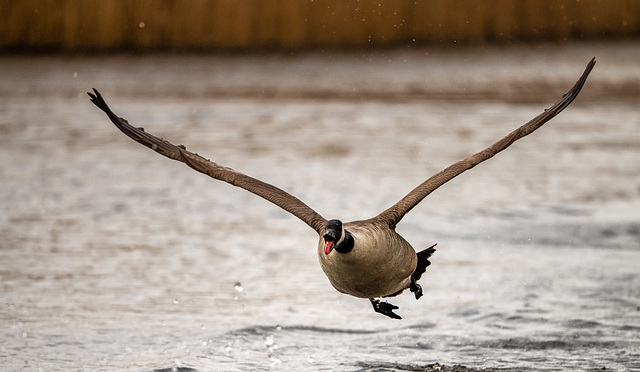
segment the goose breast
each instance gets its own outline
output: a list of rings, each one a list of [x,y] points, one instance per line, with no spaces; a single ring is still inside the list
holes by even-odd
[[[403,290],[409,286],[411,276],[417,265],[417,257],[415,251],[407,241],[394,231],[387,227],[374,225],[362,226],[356,223],[347,223],[344,227],[354,238],[354,247],[351,252],[344,254],[333,250],[328,256],[324,252],[324,239],[320,238],[318,249],[318,255],[321,267],[335,289],[343,293],[362,298],[372,298],[388,296]]]

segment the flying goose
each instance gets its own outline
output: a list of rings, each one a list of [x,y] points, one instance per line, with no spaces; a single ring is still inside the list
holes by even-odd
[[[394,312],[398,307],[378,298],[397,296],[408,288],[418,300],[422,295],[422,289],[417,282],[430,264],[429,258],[435,252],[434,245],[417,254],[410,244],[395,231],[396,226],[406,214],[434,190],[467,170],[492,157],[519,139],[533,132],[566,108],[578,95],[595,63],[594,57],[588,64],[583,74],[571,89],[557,102],[542,113],[487,148],[453,164],[429,178],[410,192],[402,199],[375,217],[365,220],[343,223],[337,219],[327,220],[300,200],[279,188],[229,168],[222,166],[189,151],[182,145],[177,146],[131,125],[124,119],[116,115],[108,106],[99,92],[95,89],[89,95],[93,103],[105,113],[117,128],[132,139],[167,157],[184,163],[193,169],[251,192],[273,203],[297,217],[317,232],[319,236],[317,252],[321,267],[335,289],[345,294],[369,299],[375,311],[391,318],[402,319]]]

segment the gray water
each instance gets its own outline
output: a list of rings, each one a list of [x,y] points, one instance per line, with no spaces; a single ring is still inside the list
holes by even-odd
[[[543,45],[533,47],[298,54],[294,55],[182,56],[178,55],[63,57],[0,57],[0,362],[3,370],[167,371],[330,370],[350,371],[515,370],[640,370],[640,123],[640,43]],[[459,159],[481,149],[554,103],[573,83],[594,54],[599,60],[581,95],[565,112],[534,134],[436,191],[406,216],[397,230],[418,250],[438,242],[432,264],[421,281],[426,295],[417,302],[409,293],[393,299],[404,319],[399,322],[374,313],[368,301],[336,293],[320,270],[315,251],[317,236],[303,223],[260,198],[200,174],[156,154],[126,138],[88,100],[84,92],[96,86],[117,113],[149,131],[293,193],[326,217],[351,220],[371,217],[392,204],[427,177]]]

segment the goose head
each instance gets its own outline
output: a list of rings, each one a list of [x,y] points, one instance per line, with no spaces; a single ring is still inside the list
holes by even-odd
[[[325,246],[324,251],[325,255],[330,254],[334,247],[339,244],[343,241],[345,236],[345,232],[341,220],[333,219],[326,222],[325,231],[323,235],[323,238],[325,242]]]

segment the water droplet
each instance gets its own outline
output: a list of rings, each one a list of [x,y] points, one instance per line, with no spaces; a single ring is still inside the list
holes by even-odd
[[[173,304],[178,305],[179,305],[179,301],[176,299],[174,299],[173,302]]]
[[[139,25],[140,28],[144,28],[145,27],[145,23],[144,22],[140,22]]]
[[[313,353],[312,356],[311,354],[307,360],[307,362],[311,364],[315,363],[315,359]]]
[[[201,327],[202,331],[203,330],[206,328],[204,324],[202,324]]]
[[[244,289],[241,283],[240,282],[236,282],[234,285],[234,287],[235,291],[240,292],[242,292]]]
[[[274,338],[272,334],[267,334],[264,339],[265,344],[268,348],[269,347],[274,345]]]
[[[78,73],[76,72],[73,73],[73,78],[77,78],[78,77]]]

